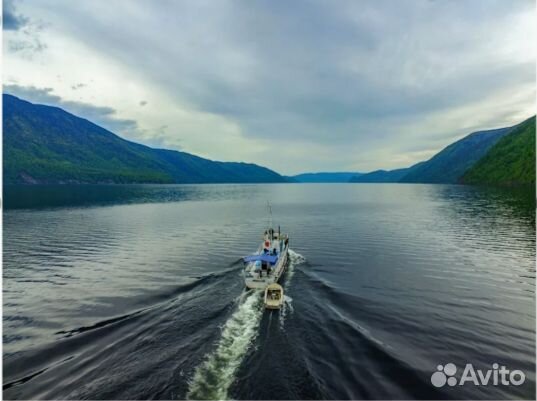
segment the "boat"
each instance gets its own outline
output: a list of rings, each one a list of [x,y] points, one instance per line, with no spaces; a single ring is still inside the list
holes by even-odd
[[[289,239],[287,235],[280,232],[275,232],[272,228],[265,231],[262,243],[255,254],[243,258],[246,265],[244,271],[245,286],[251,289],[266,289],[270,284],[277,283],[284,272],[287,264],[289,245]]]
[[[271,284],[278,282],[285,270],[288,258],[289,244],[289,238],[287,234],[282,234],[279,225],[277,233],[272,227],[272,214],[270,205],[268,205],[270,215],[269,224],[263,235],[263,240],[256,253],[242,258],[245,264],[244,273],[245,284],[247,288],[264,290]]]
[[[283,306],[284,298],[283,287],[277,283],[273,283],[268,286],[265,290],[264,304],[266,309],[279,309]]]

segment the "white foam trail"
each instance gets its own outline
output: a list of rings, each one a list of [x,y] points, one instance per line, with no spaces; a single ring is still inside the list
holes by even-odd
[[[288,254],[289,256],[289,263],[286,277],[284,286],[286,290],[289,285],[294,274],[294,267],[305,262],[306,261],[305,257],[289,248]]]
[[[228,399],[228,390],[234,379],[235,373],[241,363],[243,358],[256,337],[262,314],[262,297],[260,291],[253,291],[246,294],[239,304],[237,309],[225,324],[222,331],[222,335],[217,347],[196,370],[190,384],[187,398],[205,400],[214,399],[221,400]]]
[[[216,350],[210,354],[196,369],[190,383],[187,399],[194,399],[205,400],[214,399],[221,400],[228,399],[228,391],[235,378],[235,374],[248,350],[253,343],[258,333],[258,329],[263,312],[263,296],[262,291],[251,291],[244,294],[239,301],[239,306],[224,325],[221,338],[218,343]],[[288,286],[294,273],[294,266],[305,262],[305,257],[289,249],[289,263],[284,286]],[[292,313],[291,298],[285,295],[284,307],[280,314],[280,323],[282,327],[287,307]]]
[[[305,257],[289,248],[289,263],[287,272],[285,278],[284,288],[287,290],[290,284],[295,271],[295,266],[303,263],[306,261]],[[280,324],[280,328],[284,330],[284,325],[288,312],[293,314],[292,298],[284,294],[284,303],[280,312],[279,318]]]
[[[280,324],[280,327],[283,331],[286,317],[288,313],[288,312],[292,314],[294,311],[292,303],[292,298],[286,295],[284,295],[284,303],[281,310],[280,311],[279,320]]]

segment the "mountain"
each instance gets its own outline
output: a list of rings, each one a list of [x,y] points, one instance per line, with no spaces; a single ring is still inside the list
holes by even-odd
[[[461,182],[472,184],[495,184],[506,185],[535,184],[536,166],[536,156],[535,152],[536,140],[536,118],[534,116],[515,127],[506,135],[502,138],[489,150],[487,154],[468,170],[461,178]]]
[[[355,176],[350,179],[349,182],[354,183],[392,183],[399,182],[400,179],[409,172],[411,168],[400,168],[402,169],[390,170],[378,170],[358,176]]]
[[[296,182],[305,183],[340,183],[349,182],[350,178],[357,176],[359,176],[363,173],[353,172],[319,172],[317,173],[305,173],[289,177],[292,180]]]
[[[489,149],[497,143],[500,138],[509,132],[512,127],[475,132],[451,144],[435,155],[430,159],[413,168],[401,178],[399,182],[414,183],[457,183],[460,177],[473,165],[487,153]]]
[[[212,161],[183,152],[153,148],[125,140],[109,131],[87,120],[75,116],[59,108],[42,105],[33,104],[10,95],[3,94],[3,127],[4,183],[11,183],[234,183],[257,182],[285,182],[284,177],[269,169],[253,164]]]

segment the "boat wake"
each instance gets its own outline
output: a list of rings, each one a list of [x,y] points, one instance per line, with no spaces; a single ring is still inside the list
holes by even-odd
[[[237,309],[223,326],[221,337],[216,348],[196,369],[189,385],[189,390],[187,394],[187,399],[207,400],[212,399],[229,399],[228,391],[235,378],[235,374],[247,352],[257,336],[259,327],[263,313],[263,291],[255,291],[251,290],[240,295]],[[289,249],[289,264],[284,287],[288,287],[294,272],[294,266],[305,262],[305,257]],[[287,311],[292,312],[291,298],[285,295],[285,302],[280,314],[280,324],[282,328]]]
[[[284,295],[284,303],[280,311],[279,318],[280,327],[283,331],[284,327],[286,318],[288,314],[292,314],[294,311],[292,303],[292,298],[286,295]]]
[[[289,264],[286,277],[285,279],[284,288],[287,289],[290,284],[295,271],[295,266],[305,263],[306,261],[305,257],[289,248],[288,252],[289,258]]]
[[[204,400],[213,399],[229,399],[227,392],[234,379],[234,375],[247,351],[258,333],[258,328],[262,315],[263,305],[261,291],[249,291],[242,295],[237,309],[225,324],[222,331],[222,335],[214,352],[210,354],[196,370],[190,384],[187,398]]]
[[[306,262],[305,257],[298,253],[290,249],[289,250],[289,264],[285,280],[284,287],[286,291],[290,285],[293,276],[295,271],[295,267]],[[285,320],[288,315],[293,313],[292,298],[287,295],[284,295],[284,303],[281,310],[280,309],[279,320],[281,329],[284,329]]]

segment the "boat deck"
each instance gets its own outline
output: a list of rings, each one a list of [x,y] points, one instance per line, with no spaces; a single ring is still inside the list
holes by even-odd
[[[247,264],[244,270],[245,285],[249,288],[264,289],[269,285],[273,283],[277,283],[285,269],[288,255],[288,237],[285,235],[275,235],[271,240],[265,237],[265,239],[258,249],[256,254],[243,258]]]

